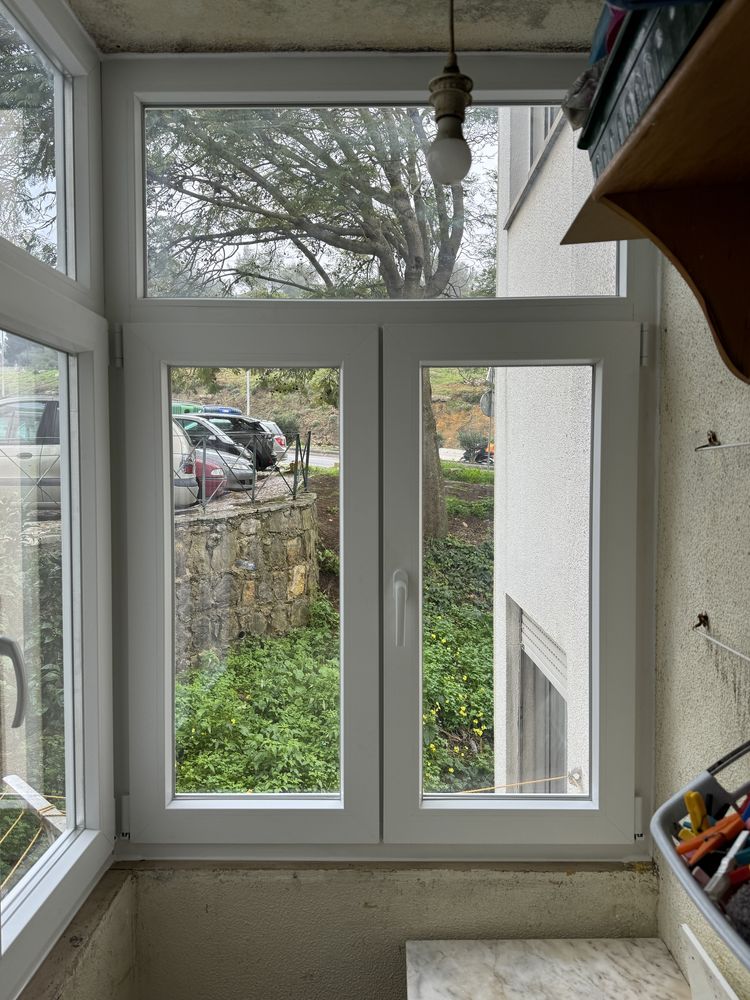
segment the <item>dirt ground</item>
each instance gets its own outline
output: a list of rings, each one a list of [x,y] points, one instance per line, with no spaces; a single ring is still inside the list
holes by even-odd
[[[337,475],[315,475],[313,471],[310,476],[309,489],[317,494],[319,543],[322,547],[339,554],[339,481]],[[449,533],[467,543],[475,544],[493,539],[493,521],[490,515],[486,517],[450,517],[449,522]],[[466,483],[445,480],[446,496],[453,496],[465,501],[473,501],[493,497],[493,485]],[[338,575],[321,572],[320,584],[322,589],[334,602],[338,600]]]

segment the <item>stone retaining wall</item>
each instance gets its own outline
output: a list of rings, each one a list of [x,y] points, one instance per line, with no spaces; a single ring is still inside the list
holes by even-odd
[[[175,667],[178,672],[196,663],[202,652],[212,651],[221,656],[235,642],[248,634],[279,635],[308,622],[310,603],[318,589],[316,496],[310,493],[294,499],[256,504],[221,504],[179,516],[175,522]]]

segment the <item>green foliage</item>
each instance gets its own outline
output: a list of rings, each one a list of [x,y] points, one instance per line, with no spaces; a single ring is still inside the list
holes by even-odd
[[[330,603],[322,597],[312,606],[310,624],[283,637],[266,638],[253,636],[244,640],[221,662],[209,655],[200,667],[177,679],[175,687],[176,709],[177,791],[187,792],[312,792],[335,791],[339,789],[339,702],[340,696],[338,616]]]
[[[159,295],[247,295],[259,298],[427,298],[494,293],[496,177],[490,169],[475,170],[462,184],[449,187],[434,184],[426,168],[426,154],[435,132],[431,108],[302,107],[236,108],[153,108],[145,115],[149,292]],[[466,139],[477,152],[496,148],[497,120],[494,109],[473,107],[465,120]]]
[[[442,461],[443,478],[447,480],[475,484],[486,484],[490,485],[494,483],[494,469],[490,468],[483,468],[468,466],[464,464],[454,462]]]
[[[338,553],[320,544],[317,551],[318,565],[320,572],[330,575],[340,576],[340,559]]]
[[[278,425],[285,436],[288,444],[292,442],[297,435],[300,434],[300,424],[298,418],[294,415],[290,413],[280,413],[275,410],[274,420]]]
[[[468,544],[449,538],[431,541],[425,549],[423,617],[423,766],[425,788],[429,791],[452,791],[491,786],[493,782],[493,564],[492,543]]]
[[[466,450],[473,453],[487,444],[487,435],[483,432],[470,427],[460,429],[458,433],[458,438],[460,446]]]
[[[272,368],[258,370],[257,377],[258,384],[263,387],[282,394],[292,395],[297,394],[311,401],[317,405],[338,407],[339,397],[339,370],[334,368],[307,369],[303,368]],[[283,427],[279,418],[274,418],[279,425]],[[299,434],[299,424],[295,432]]]
[[[446,507],[449,517],[474,517],[484,519],[491,519],[494,511],[494,501],[492,497],[488,497],[472,501],[468,501],[452,496],[446,496]]]
[[[339,788],[339,616],[329,601],[322,597],[314,603],[309,625],[279,638],[248,637],[221,660],[210,654],[199,667],[176,679],[177,791],[187,792],[278,792],[333,791]],[[455,790],[491,786],[493,770],[492,689],[493,640],[492,623],[492,544],[471,545],[449,538],[430,542],[425,553],[424,630],[424,771],[427,790]],[[338,571],[338,555],[327,548],[319,550],[321,570]]]

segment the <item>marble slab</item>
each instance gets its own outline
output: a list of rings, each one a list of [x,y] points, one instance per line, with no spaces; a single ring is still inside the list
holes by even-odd
[[[688,985],[663,942],[658,939],[641,938],[637,939],[588,939],[465,941],[413,941],[406,944],[408,1000],[593,1000],[690,1000],[691,993]]]

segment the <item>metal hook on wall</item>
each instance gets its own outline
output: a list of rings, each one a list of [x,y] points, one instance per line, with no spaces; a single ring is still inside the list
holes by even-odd
[[[698,446],[694,449],[697,452],[720,449],[724,449],[750,447],[750,441],[744,442],[734,442],[725,444],[720,441],[715,431],[709,430],[707,433],[707,441],[705,444]]]
[[[737,657],[745,661],[750,663],[750,655],[745,654],[722,642],[710,634],[710,620],[706,611],[698,614],[696,623],[691,628],[709,642]]]

